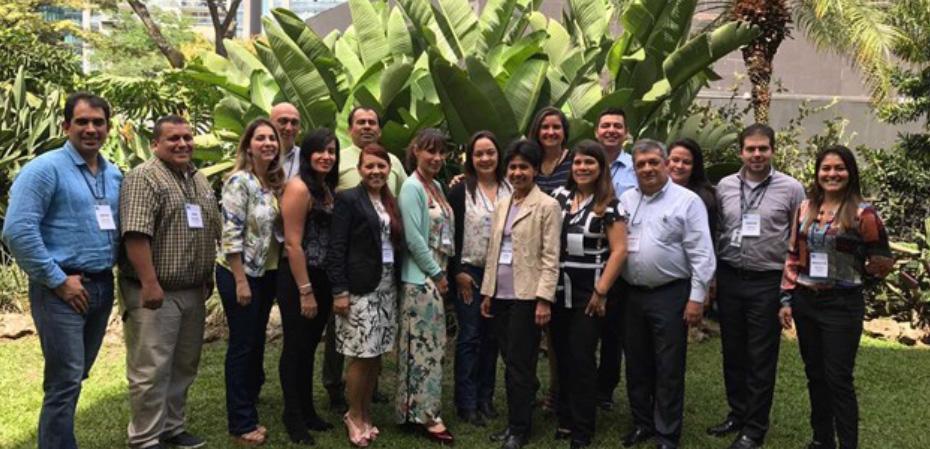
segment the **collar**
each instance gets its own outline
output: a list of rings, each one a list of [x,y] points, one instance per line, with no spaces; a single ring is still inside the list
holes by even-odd
[[[70,141],[66,141],[62,148],[76,166],[87,165],[86,161],[80,154]],[[105,158],[98,152],[97,156],[98,162],[98,166],[101,170],[105,170],[107,165]]]
[[[158,164],[165,170],[174,175],[179,177],[184,178],[192,177],[198,171],[196,167],[190,162],[186,168],[186,171],[182,171],[175,168],[171,166],[156,156],[155,158]]]
[[[648,195],[644,194],[638,184],[635,188],[638,193],[648,202],[654,201],[656,199],[662,196],[670,188],[673,183],[669,176],[665,185],[658,191],[652,195]]]
[[[628,153],[621,149],[620,153],[618,153],[617,157],[610,164],[611,168],[615,166],[620,166],[621,168],[632,167],[632,156]]]
[[[763,180],[759,181],[760,184],[773,177],[776,172],[773,166],[770,166],[770,170],[767,176]],[[738,179],[741,181],[746,182],[744,175],[746,169],[743,165],[737,174]]]
[[[292,161],[298,155],[299,151],[299,146],[294,145],[289,151],[286,155],[286,158],[290,161]]]

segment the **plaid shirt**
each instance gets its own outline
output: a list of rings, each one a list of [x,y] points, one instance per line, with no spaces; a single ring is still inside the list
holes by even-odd
[[[184,174],[171,169],[159,159],[153,158],[132,170],[125,176],[120,195],[120,216],[121,234],[136,232],[150,237],[154,268],[162,288],[172,290],[196,287],[212,280],[215,259],[222,226],[218,206],[212,189],[206,177],[194,169]],[[187,204],[200,205],[203,223],[203,228],[189,228],[186,208]],[[133,279],[139,279],[125,253],[120,262],[120,275]]]

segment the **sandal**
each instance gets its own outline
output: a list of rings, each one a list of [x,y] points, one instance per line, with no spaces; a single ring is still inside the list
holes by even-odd
[[[365,434],[367,438],[371,441],[374,441],[380,434],[380,433],[379,429],[375,426],[369,424],[367,425],[366,426],[366,430]]]
[[[370,440],[367,432],[361,430],[352,422],[347,413],[343,416],[343,420],[346,427],[347,437],[349,441],[353,446],[363,448],[369,446]]]
[[[242,445],[251,446],[256,446],[264,444],[266,440],[265,434],[261,433],[259,429],[257,429],[250,432],[232,437],[235,443]]]

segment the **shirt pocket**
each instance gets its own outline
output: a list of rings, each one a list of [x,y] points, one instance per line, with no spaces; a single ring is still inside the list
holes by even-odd
[[[664,244],[670,244],[679,243],[683,240],[684,234],[684,222],[683,217],[674,215],[667,213],[663,213],[655,219],[651,226],[651,230],[656,240]]]

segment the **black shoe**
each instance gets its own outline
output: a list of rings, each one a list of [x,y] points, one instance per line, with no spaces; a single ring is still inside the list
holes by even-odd
[[[738,432],[742,430],[743,424],[730,417],[729,417],[722,422],[716,425],[709,427],[706,431],[708,435],[719,437]]]
[[[348,406],[344,394],[338,393],[332,393],[330,397],[329,407],[332,412],[342,415],[348,411]]]
[[[193,435],[186,431],[182,431],[181,433],[167,438],[160,439],[160,443],[163,443],[167,445],[182,449],[193,449],[202,447],[206,445],[206,443],[203,439]]]
[[[475,410],[468,410],[460,409],[457,414],[460,419],[464,422],[478,427],[484,427],[486,423],[483,417]]]
[[[390,402],[389,398],[378,390],[374,390],[372,397],[372,402],[378,404],[385,404]]]
[[[572,439],[571,443],[570,444],[570,449],[580,449],[588,447],[592,444],[590,440],[584,440]]]
[[[571,438],[572,434],[573,433],[569,430],[561,429],[557,428],[555,432],[554,439],[557,440],[567,440]]]
[[[631,447],[651,439],[654,435],[653,431],[651,430],[639,427],[637,427],[625,436],[622,441],[622,445],[625,447]]]
[[[479,403],[477,409],[478,413],[482,415],[489,420],[496,419],[499,415],[495,409],[492,403],[488,402],[483,403]]]
[[[492,433],[489,437],[490,442],[502,442],[508,439],[511,435],[509,426],[503,430],[498,432]]]
[[[516,435],[510,434],[506,439],[500,449],[519,449],[523,447],[526,443],[526,439],[520,436]]]
[[[306,428],[311,431],[318,431],[316,432],[328,431],[334,428],[333,424],[329,423],[318,416],[314,416],[310,418],[304,420]]]
[[[826,443],[824,443],[814,440],[807,446],[807,449],[835,449],[835,445],[829,445]]]
[[[304,422],[300,421],[292,415],[285,415],[282,420],[287,434],[290,441],[296,444],[303,445],[314,445],[314,440],[308,431],[308,429]]]
[[[612,400],[606,399],[607,400],[602,400],[598,401],[598,407],[605,411],[609,412],[613,410],[614,406],[614,402]]]
[[[762,447],[760,443],[745,435],[740,435],[727,449],[758,449]]]
[[[677,447],[663,443],[658,443],[656,447],[658,449],[677,449]]]

